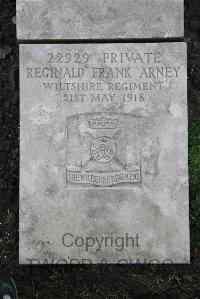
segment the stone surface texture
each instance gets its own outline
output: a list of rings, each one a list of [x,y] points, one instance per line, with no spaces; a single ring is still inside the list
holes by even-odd
[[[190,263],[189,238],[188,169],[187,73],[186,43],[169,43],[135,44],[128,43],[123,44],[75,44],[71,45],[57,44],[20,45],[20,148],[20,263],[29,264],[33,259],[41,264],[71,261],[75,263],[84,259],[93,263],[137,263],[150,263],[153,258],[161,263],[169,259],[174,263]],[[114,238],[114,245],[104,245],[98,250],[97,242],[87,250],[84,245],[76,246],[64,246],[79,236],[84,239],[91,237],[90,241],[107,237]],[[125,245],[123,250],[119,250],[120,239],[115,239],[127,236],[132,237],[139,236],[139,246]]]
[[[180,37],[184,37],[184,7],[183,0],[91,0],[17,0],[17,37],[22,40],[31,39],[33,40],[38,39],[103,39],[130,38],[159,38]]]

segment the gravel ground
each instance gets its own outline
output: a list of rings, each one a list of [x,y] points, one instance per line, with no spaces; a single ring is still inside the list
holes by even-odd
[[[18,200],[19,168],[19,100],[18,47],[16,41],[15,8],[15,0],[0,0],[0,124],[0,169],[1,173],[0,182],[0,270],[8,271],[15,279],[18,289],[19,297],[23,299],[36,298],[140,298],[200,298],[200,194],[200,66],[200,0],[185,0],[185,39],[188,43],[188,78],[189,144],[190,181],[190,197],[191,247],[192,261],[191,265],[163,266],[146,266],[142,265],[134,266],[111,266],[107,265],[101,266],[65,266],[18,266]]]

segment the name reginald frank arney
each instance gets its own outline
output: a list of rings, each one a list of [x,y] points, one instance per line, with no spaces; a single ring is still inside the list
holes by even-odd
[[[87,67],[83,68],[72,68],[52,67],[50,68],[27,68],[27,78],[35,79],[42,78],[54,78],[61,79],[80,78],[84,77],[89,72]],[[90,72],[92,77],[98,79],[103,78],[107,79],[114,78],[132,78],[134,75],[134,67],[113,67],[107,68],[91,68]],[[157,78],[155,79],[164,78],[170,78],[177,77],[181,67],[142,67],[140,73],[139,78],[143,79],[146,78]]]

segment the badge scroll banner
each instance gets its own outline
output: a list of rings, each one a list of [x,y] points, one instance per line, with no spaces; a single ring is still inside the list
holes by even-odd
[[[103,187],[107,186],[116,185],[122,183],[139,183],[141,179],[140,176],[140,172],[139,170],[129,171],[120,171],[107,173],[91,172],[77,171],[73,171],[67,170],[66,173],[67,182],[73,183],[76,184],[92,184],[98,186],[103,186]]]

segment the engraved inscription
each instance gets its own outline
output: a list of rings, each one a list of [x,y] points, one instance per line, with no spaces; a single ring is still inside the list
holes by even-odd
[[[113,104],[117,107],[125,106],[144,107],[149,104],[150,96],[168,90],[170,85],[167,83],[171,80],[178,80],[181,72],[181,68],[175,60],[172,65],[166,65],[164,59],[163,52],[155,49],[148,51],[140,50],[139,52],[136,47],[135,50],[113,51],[110,52],[102,50],[95,52],[95,56],[90,50],[82,51],[78,49],[70,50],[49,51],[45,56],[44,66],[30,66],[26,67],[25,79],[38,83],[38,88],[49,95],[56,94],[56,106],[65,106],[79,110],[82,106],[86,108],[91,104],[94,108],[98,103],[102,104],[107,108]]]

